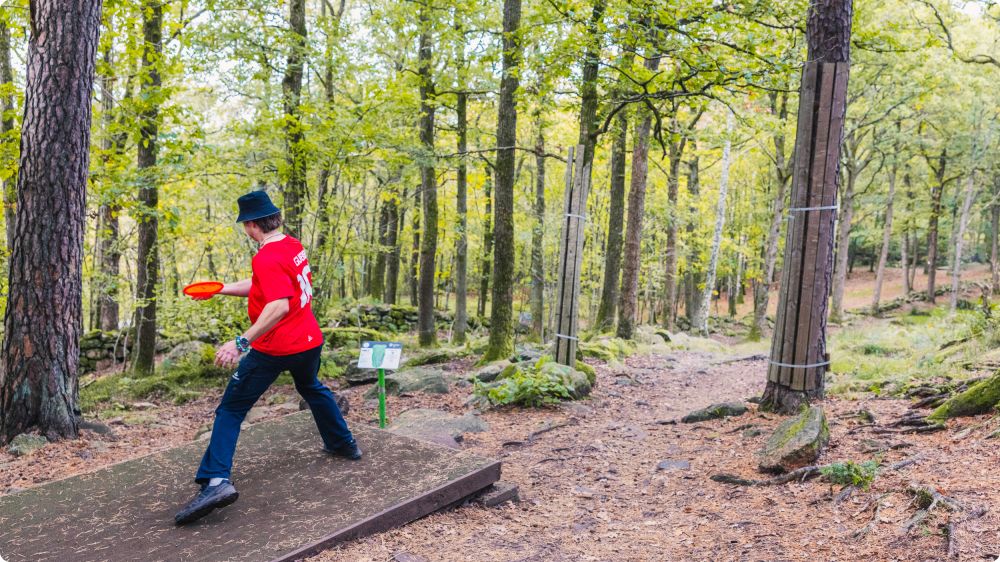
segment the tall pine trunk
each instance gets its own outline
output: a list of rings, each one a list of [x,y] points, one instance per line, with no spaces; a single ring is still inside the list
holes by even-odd
[[[467,256],[468,240],[467,197],[467,100],[468,94],[462,90],[458,95],[456,108],[457,120],[457,147],[459,158],[456,176],[456,203],[458,219],[455,255],[455,285],[456,299],[453,341],[457,344],[465,344],[468,325],[467,300],[467,276],[468,260]],[[464,68],[464,61],[460,68]]]
[[[706,274],[705,286],[702,297],[702,302],[694,328],[704,334],[708,334],[708,319],[711,301],[716,279],[716,272],[720,251],[723,227],[724,227],[731,153],[731,138],[733,130],[733,116],[731,112],[727,112],[727,135],[723,150],[720,185],[716,208],[715,226],[709,264]]]
[[[668,328],[672,326],[675,320],[677,289],[677,239],[678,227],[677,204],[679,191],[680,171],[680,166],[687,138],[682,135],[679,139],[671,141],[668,147],[669,170],[668,175],[668,207],[670,214],[667,227],[666,249],[664,255],[665,270],[664,293],[664,306],[662,324]],[[678,122],[675,116],[672,128],[676,131],[678,127]]]
[[[5,444],[32,426],[51,439],[77,437],[79,340],[82,327],[82,263],[86,210],[86,187],[89,168],[92,87],[95,70],[101,7],[100,0],[34,0],[31,4],[31,35],[28,43],[24,117],[21,132],[20,171],[17,180],[17,203],[9,266],[8,300],[5,313],[0,376],[0,444]]]
[[[521,13],[521,0],[504,0],[503,23],[503,67],[498,104],[495,206],[493,279],[491,320],[489,342],[484,357],[485,361],[506,358],[514,352],[513,292],[515,257],[513,216],[514,210],[515,156],[517,113],[515,94],[518,88],[518,73],[521,61],[521,43],[519,32]]]
[[[156,316],[157,310],[156,289],[159,274],[158,205],[158,187],[159,179],[156,168],[159,144],[158,133],[160,101],[163,6],[159,0],[148,0],[145,6],[143,20],[144,49],[139,97],[144,102],[140,115],[140,137],[137,162],[140,185],[138,215],[138,242],[136,335],[134,369],[139,374],[151,374],[154,370],[157,324]]]
[[[484,166],[484,174],[485,210],[483,220],[483,231],[484,235],[481,259],[481,271],[480,288],[477,309],[478,316],[482,319],[486,315],[486,306],[489,296],[493,245],[492,213],[493,203],[493,193],[492,166],[487,162]]]
[[[945,187],[945,173],[947,162],[947,147],[940,154],[936,168],[929,159],[928,161],[935,176],[935,183],[932,187],[931,196],[931,212],[928,221],[927,273],[928,277],[927,288],[927,300],[931,303],[936,303],[936,271],[938,256],[939,221],[942,210],[943,195]]]
[[[4,207],[4,215],[6,230],[6,242],[8,250],[11,248],[14,230],[17,175],[0,180],[0,190]],[[13,85],[14,80],[11,62],[11,47],[10,32],[6,18],[10,16],[3,12],[0,16],[0,85]],[[8,90],[2,96],[0,100],[0,110],[3,114],[0,118],[0,144],[5,145],[14,141],[11,137],[15,127],[14,115],[15,103],[13,92]],[[0,9],[6,11],[8,7]]]
[[[433,99],[435,95],[432,73],[432,48],[429,16],[427,12],[429,8],[425,6],[420,11],[420,30],[418,59],[420,110],[420,141],[423,152],[420,165],[421,179],[422,218],[423,224],[420,248],[420,263],[418,297],[418,336],[420,347],[434,346],[437,342],[434,309],[437,239],[437,220],[438,212],[436,174],[433,161],[434,155],[434,129],[435,107]]]
[[[289,18],[291,43],[282,85],[285,121],[284,126],[286,149],[287,174],[284,191],[283,212],[285,229],[291,236],[301,239],[303,235],[302,228],[307,185],[306,151],[303,124],[300,117],[301,96],[307,41],[305,0],[289,0]]]

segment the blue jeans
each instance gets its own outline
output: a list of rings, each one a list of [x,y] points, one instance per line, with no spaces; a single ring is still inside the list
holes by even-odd
[[[313,349],[287,356],[274,356],[251,350],[240,362],[237,370],[230,380],[217,409],[210,441],[196,476],[196,482],[202,484],[215,477],[229,478],[234,454],[242,423],[249,410],[282,372],[289,371],[293,377],[296,390],[308,403],[325,446],[329,449],[341,448],[354,441],[331,391],[318,380],[317,373],[320,365],[322,345]]]

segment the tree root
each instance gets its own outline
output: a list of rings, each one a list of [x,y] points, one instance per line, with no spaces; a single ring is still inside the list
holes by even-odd
[[[515,446],[529,444],[531,443],[540,435],[558,428],[576,424],[577,422],[571,419],[567,421],[558,423],[550,423],[541,429],[531,433],[529,436],[522,441],[508,441],[503,443],[501,447]]]
[[[925,520],[937,505],[942,505],[950,511],[957,512],[964,511],[964,507],[957,501],[938,492],[934,487],[921,485],[914,483],[910,483],[908,487],[908,491],[914,494],[913,503],[915,503],[919,509],[902,527],[904,533],[908,533],[915,527]]]
[[[819,466],[814,465],[797,469],[787,473],[770,479],[762,480],[745,479],[731,474],[725,473],[715,474],[709,477],[711,480],[722,483],[746,486],[768,486],[784,484],[799,479],[803,481],[810,477],[817,475],[821,469],[828,465]]]
[[[862,538],[870,532],[877,522],[882,506],[882,500],[892,492],[880,495],[877,499],[871,500],[860,510],[854,514],[855,517],[868,510],[870,506],[874,503],[875,509],[873,516],[867,524],[852,533],[852,538]]]

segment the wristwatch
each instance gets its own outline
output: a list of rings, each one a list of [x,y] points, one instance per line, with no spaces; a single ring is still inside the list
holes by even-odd
[[[250,344],[249,340],[245,337],[241,335],[235,338],[235,343],[237,350],[241,353],[247,353],[250,349]]]

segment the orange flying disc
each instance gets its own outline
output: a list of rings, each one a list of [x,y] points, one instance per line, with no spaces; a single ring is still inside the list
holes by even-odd
[[[184,287],[183,293],[194,298],[206,298],[218,293],[223,289],[224,285],[223,283],[214,281],[208,281],[206,282],[197,282]]]

